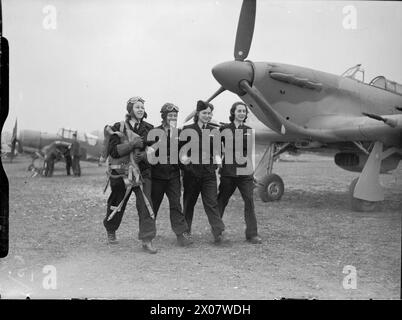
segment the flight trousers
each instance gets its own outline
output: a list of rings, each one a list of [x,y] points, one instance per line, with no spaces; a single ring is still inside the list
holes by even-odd
[[[111,207],[118,206],[125,196],[126,188],[124,181],[122,177],[110,178],[111,193],[107,202],[107,212],[105,217],[103,223],[107,231],[113,232],[118,229],[122,220],[128,200],[130,197],[132,192],[134,192],[136,197],[136,206],[139,218],[139,226],[138,239],[145,241],[150,241],[156,237],[156,228],[155,221],[151,216],[145,202],[144,193],[150,203],[151,203],[151,193],[152,181],[150,177],[143,178],[143,187],[144,195],[139,186],[134,187],[130,192],[130,194],[124,202],[120,211],[115,214],[113,218],[109,221],[107,219],[113,210]]]
[[[230,198],[233,194],[236,188],[238,188],[243,199],[244,203],[244,215],[246,227],[245,233],[247,240],[258,235],[257,225],[257,221],[255,213],[253,194],[254,184],[252,176],[221,176],[220,180],[218,198],[218,204],[220,216],[223,217],[224,212]]]
[[[194,207],[198,199],[199,194],[201,193],[202,200],[205,211],[214,236],[215,237],[220,235],[224,231],[225,227],[219,212],[217,198],[217,182],[215,173],[206,175],[199,177],[185,172],[183,178],[183,184],[184,188],[183,199],[184,214],[190,233],[194,212]]]
[[[81,156],[72,156],[72,166],[73,172],[75,176],[81,176],[80,158],[80,157]]]
[[[167,197],[169,202],[170,219],[171,227],[173,231],[176,235],[180,235],[184,233],[184,232],[188,232],[188,228],[182,208],[180,200],[181,198],[181,185],[180,176],[179,176],[168,179],[152,179],[152,191],[151,195],[155,216],[156,217],[160,207],[162,201],[165,193]]]
[[[66,155],[65,158],[66,165],[66,169],[67,175],[68,175],[72,174],[69,172],[71,172],[72,164],[72,159],[70,155]]]

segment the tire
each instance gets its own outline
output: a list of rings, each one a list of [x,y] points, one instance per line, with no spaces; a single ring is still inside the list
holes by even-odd
[[[351,205],[351,207],[353,211],[362,212],[371,212],[380,210],[380,202],[376,202],[364,200],[353,197],[353,192],[354,194],[355,187],[358,181],[358,178],[355,178],[351,183],[349,189],[349,194]]]
[[[259,184],[258,190],[258,194],[262,201],[265,202],[276,201],[280,200],[284,192],[284,185],[283,181],[280,176],[279,176],[275,174],[269,174],[271,175],[266,175],[261,181]]]

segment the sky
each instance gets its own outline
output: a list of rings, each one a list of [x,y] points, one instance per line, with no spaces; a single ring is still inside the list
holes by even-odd
[[[195,108],[196,100],[209,98],[220,87],[211,74],[211,68],[221,62],[233,60],[234,42],[242,0],[236,0],[114,0],[2,0],[3,12],[3,34],[10,42],[10,112],[3,129],[10,132],[18,117],[18,128],[56,132],[61,126],[87,132],[102,130],[103,126],[124,119],[126,103],[130,97],[139,95],[144,98],[149,123],[160,124],[160,108],[166,102],[173,102],[180,107],[179,123]],[[283,62],[341,75],[348,68],[361,62],[366,72],[366,82],[379,74],[402,84],[402,2],[350,1],[345,2],[329,1],[258,1],[254,36],[248,59],[254,61]],[[226,91],[213,101],[215,107],[214,118],[219,121],[227,121],[230,106],[240,98]],[[350,20],[353,11],[355,19]]]

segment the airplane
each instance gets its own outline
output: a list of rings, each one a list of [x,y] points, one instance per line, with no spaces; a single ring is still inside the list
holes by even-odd
[[[28,153],[32,155],[32,162],[28,168],[28,170],[41,171],[42,165],[37,165],[36,163],[38,159],[43,164],[44,157],[47,150],[50,150],[50,146],[55,147],[59,152],[59,156],[55,159],[58,161],[62,159],[62,155],[66,152],[66,149],[70,147],[73,140],[73,134],[77,133],[77,139],[80,144],[80,148],[81,160],[86,161],[96,161],[100,162],[103,149],[103,138],[102,138],[90,133],[82,133],[76,130],[68,128],[62,128],[57,131],[57,133],[49,133],[36,130],[22,130],[17,134],[17,121],[16,119],[10,144],[10,162],[13,158],[16,150],[20,153]]]
[[[284,183],[278,175],[272,173],[274,157],[289,149],[316,151],[335,150],[334,163],[343,169],[360,173],[359,177],[353,180],[349,189],[352,209],[356,211],[375,211],[384,199],[384,192],[379,180],[380,173],[386,173],[396,169],[402,158],[402,85],[387,79],[383,76],[377,76],[369,82],[364,82],[364,71],[360,64],[346,70],[341,76],[298,66],[273,62],[254,62],[247,59],[253,36],[256,12],[256,0],[243,0],[235,41],[234,61],[223,62],[213,67],[212,74],[221,86],[207,101],[211,101],[220,94],[227,90],[235,94],[248,105],[249,109],[266,127],[255,131],[256,142],[265,143],[268,147],[263,158],[267,163],[267,174],[258,181],[258,194],[264,202],[279,200],[284,192]],[[185,122],[193,116],[194,112],[186,118]]]

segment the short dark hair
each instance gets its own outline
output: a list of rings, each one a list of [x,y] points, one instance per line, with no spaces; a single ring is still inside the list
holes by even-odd
[[[211,110],[212,111],[214,110],[214,106],[210,103],[206,102],[204,102],[200,100],[200,101],[197,102],[197,107],[196,112],[193,118],[194,123],[197,123],[199,118],[199,112],[204,110],[208,108],[208,106]]]
[[[237,106],[241,105],[246,107],[246,116],[244,120],[245,121],[247,119],[248,111],[249,113],[248,108],[246,104],[244,102],[238,101],[233,104],[230,110],[230,114],[229,118],[230,122],[233,122],[235,118],[235,113]]]

